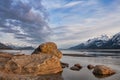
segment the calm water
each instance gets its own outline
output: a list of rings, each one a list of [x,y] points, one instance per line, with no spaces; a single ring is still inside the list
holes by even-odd
[[[63,74],[62,73],[64,80],[120,80],[120,53],[118,52],[111,51],[110,53],[110,51],[106,52],[108,51],[102,52],[87,52],[83,51],[85,52],[77,51],[69,51],[65,50],[67,51],[61,51],[66,54],[68,53],[69,54],[85,54],[90,55],[94,55],[97,57],[77,57],[63,56],[62,61],[70,64],[70,66],[72,66],[76,63],[78,63],[82,65],[84,67],[79,71],[72,71],[68,68],[64,69]],[[105,65],[110,67],[116,71],[117,73],[114,75],[107,77],[100,78],[95,76],[92,74],[92,70],[88,70],[87,67],[88,64],[98,65],[99,64]]]
[[[70,67],[74,65],[76,63],[78,63],[82,65],[84,67],[79,71],[73,71],[68,68],[65,68],[62,73],[62,75],[61,75],[57,78],[61,77],[60,78],[59,80],[120,80],[120,54],[119,52],[115,53],[117,52],[91,52],[83,51],[85,52],[78,51],[62,50],[63,53],[68,54],[83,54],[92,55],[96,55],[96,57],[78,57],[66,56],[62,56],[64,57],[60,60],[63,62],[69,63],[69,65]],[[98,65],[99,64],[105,65],[110,67],[116,71],[117,73],[114,75],[107,77],[99,78],[98,76],[94,76],[92,73],[92,70],[88,70],[87,67],[88,64]],[[23,51],[15,50],[4,50],[3,52],[21,53],[30,54],[32,54],[30,53],[34,51],[32,50],[21,50]],[[43,79],[46,80],[47,80],[47,78]],[[55,79],[53,80],[57,80],[59,79]],[[52,77],[54,77],[53,75]],[[39,80],[41,80],[40,78]],[[51,78],[50,80],[52,80]]]

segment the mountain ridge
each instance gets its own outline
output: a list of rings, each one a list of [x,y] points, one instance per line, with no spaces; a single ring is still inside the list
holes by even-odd
[[[4,44],[0,42],[0,49],[12,49],[12,48],[7,46]]]
[[[96,38],[90,39],[84,43],[79,43],[81,44],[68,48],[71,49],[120,49],[120,32],[118,33],[114,35],[112,35],[114,36],[110,38],[106,35]]]
[[[5,44],[1,42],[0,43],[0,49],[4,49],[17,50],[30,50],[35,49],[31,46],[18,46],[10,44]]]

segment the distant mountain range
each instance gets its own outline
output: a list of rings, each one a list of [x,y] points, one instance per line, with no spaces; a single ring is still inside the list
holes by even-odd
[[[4,44],[0,42],[0,49],[4,49],[17,50],[30,50],[35,49],[31,46],[17,46],[9,44]]]
[[[80,43],[79,45],[68,48],[71,49],[120,49],[120,32],[114,35],[114,36],[110,38],[106,35],[96,38],[90,39],[84,43]]]
[[[11,47],[4,45],[6,44],[0,43],[0,49],[13,49]]]

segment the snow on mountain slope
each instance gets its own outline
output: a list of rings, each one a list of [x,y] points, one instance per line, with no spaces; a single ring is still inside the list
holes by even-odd
[[[86,42],[83,44],[87,46],[93,44],[94,44],[99,47],[100,46],[104,43],[106,43],[109,39],[110,38],[106,35],[102,35],[102,36],[96,38],[90,39]]]
[[[70,49],[120,49],[120,32],[116,34],[111,38],[110,38],[106,35],[102,35],[101,37],[97,37],[97,38],[90,39],[87,41],[76,46],[69,48]]]
[[[113,45],[120,45],[120,32],[118,33],[111,38],[113,39],[111,39],[113,43]]]

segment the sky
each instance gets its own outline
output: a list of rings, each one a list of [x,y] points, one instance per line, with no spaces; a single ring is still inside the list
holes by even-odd
[[[58,46],[60,48],[68,48],[86,41],[89,39],[101,36],[102,35],[107,35],[110,37],[115,34],[119,32],[120,32],[120,0],[0,0],[0,42],[13,44],[16,45],[28,45],[37,46],[42,43],[45,42],[50,42],[48,41],[55,42]]]

